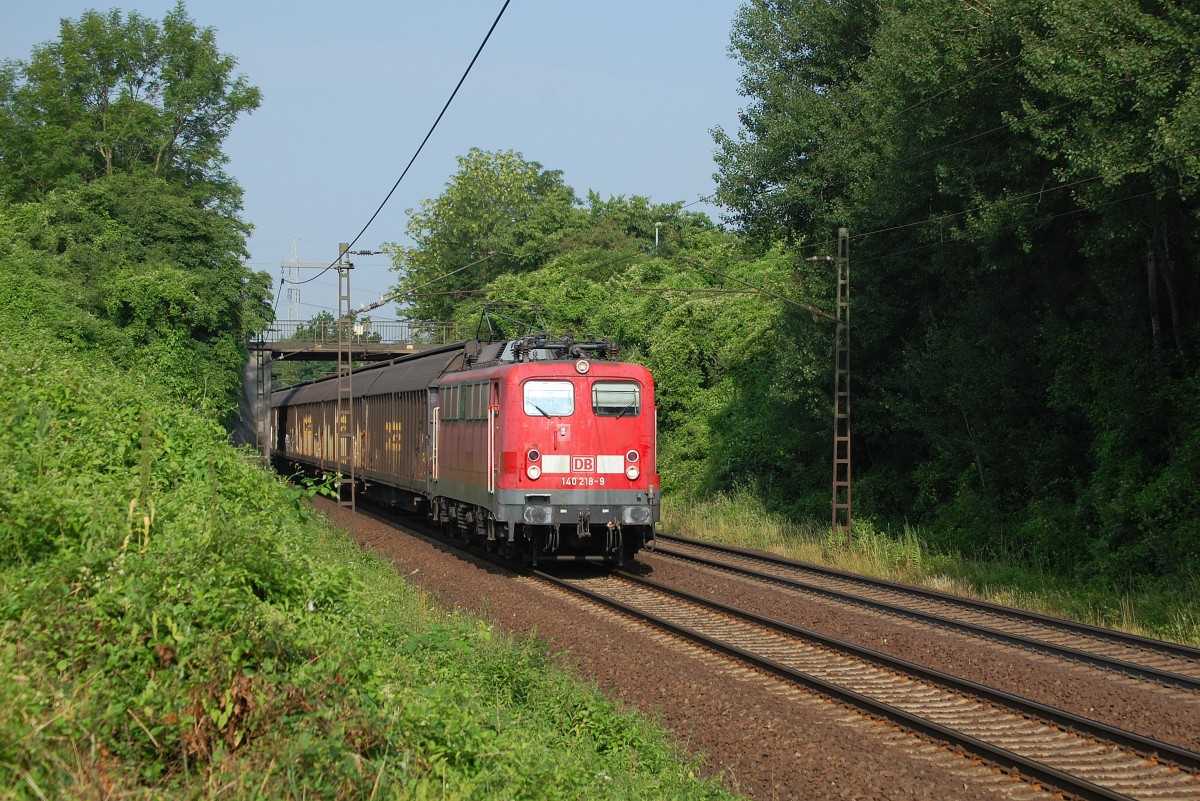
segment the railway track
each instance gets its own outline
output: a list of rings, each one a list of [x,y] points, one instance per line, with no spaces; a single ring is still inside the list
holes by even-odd
[[[897,659],[778,621],[739,610],[625,572],[586,578],[566,578],[535,572],[536,578],[576,594],[823,695],[984,759],[1005,771],[1084,799],[1154,799],[1158,801],[1200,800],[1200,754]]]
[[[1134,677],[1141,680],[1190,691],[1200,691],[1200,649],[1132,635],[915,587],[857,575],[782,558],[679,537],[659,535],[655,554],[691,563],[886,613],[894,614]]]
[[[554,591],[574,593],[581,603],[592,603],[632,626],[636,620],[660,632],[648,636],[689,642],[716,661],[714,672],[732,676],[757,675],[766,692],[781,692],[798,703],[823,697],[869,718],[888,722],[914,744],[904,749],[920,760],[935,754],[958,754],[979,768],[947,768],[959,776],[991,766],[1018,781],[991,786],[1007,798],[1066,797],[1093,799],[1200,800],[1200,753],[961,679],[771,619],[760,617],[627,573],[580,575],[571,578],[532,572],[532,580],[554,585]],[[513,564],[474,551],[475,556],[513,569]],[[975,779],[989,787],[986,771]],[[778,691],[768,689],[778,680]]]

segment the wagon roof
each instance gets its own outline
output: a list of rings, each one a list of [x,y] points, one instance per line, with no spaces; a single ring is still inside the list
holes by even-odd
[[[385,363],[370,365],[354,371],[351,381],[351,396],[355,398],[372,395],[410,391],[428,388],[450,367],[453,361],[461,356],[463,344],[456,344],[423,353],[400,357]],[[272,406],[337,401],[337,377],[327,377],[272,393]]]

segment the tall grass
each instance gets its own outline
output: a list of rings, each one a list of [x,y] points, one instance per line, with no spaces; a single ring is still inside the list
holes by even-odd
[[[394,798],[559,799],[726,798],[657,728],[557,669],[538,643],[513,640],[477,619],[440,609],[382,562],[308,512],[302,496],[259,467],[254,455],[229,448],[222,429],[137,378],[65,353],[41,360],[0,348],[0,528],[0,798],[363,799]]]
[[[842,532],[833,532],[827,521],[798,523],[766,510],[751,493],[736,492],[699,501],[664,497],[661,530],[734,546],[765,550],[805,562],[901,582],[1152,637],[1200,646],[1200,576],[1168,583],[1147,583],[1134,588],[1109,586],[1095,582],[1050,575],[1011,560],[980,561],[932,548],[917,529],[906,525],[895,531],[879,530],[871,520],[855,519],[849,543]]]

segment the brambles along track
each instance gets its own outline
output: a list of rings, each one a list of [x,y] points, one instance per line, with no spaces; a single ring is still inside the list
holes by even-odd
[[[852,574],[777,557],[679,537],[659,535],[656,553],[833,599],[973,634],[1149,681],[1193,691],[1200,690],[1200,649],[1141,637],[897,583]]]
[[[627,574],[623,574],[572,580],[536,573],[539,578],[740,661],[928,737],[967,751],[1029,781],[1050,785],[1079,798],[1098,799],[1150,798],[1161,799],[1200,799],[1200,755],[1126,731],[909,663]]]

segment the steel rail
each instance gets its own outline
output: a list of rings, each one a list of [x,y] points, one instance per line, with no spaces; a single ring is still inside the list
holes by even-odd
[[[946,727],[865,695],[805,673],[689,628],[672,623],[655,615],[541,571],[531,571],[531,575],[555,586],[723,654],[752,665],[764,671],[880,717],[891,720],[913,731],[960,748],[991,761],[1011,773],[1037,781],[1089,801],[1132,801],[1130,797],[1035,761],[1006,749]],[[620,573],[621,578],[643,583],[687,600],[687,594],[638,577]],[[718,609],[723,605],[697,598],[696,602]],[[751,614],[733,610],[738,617]],[[824,638],[812,632],[818,642]]]
[[[991,761],[1015,777],[1032,779],[1087,801],[1134,801],[1130,796],[1117,792],[885,703],[692,630],[549,574],[513,564],[497,555],[465,549],[474,557],[538,579],[718,652],[746,662],[767,672],[863,710],[867,713],[895,721],[911,730],[964,749]],[[1147,756],[1166,757],[1183,769],[1200,769],[1199,754],[1011,695],[1016,701],[1038,712],[1033,716],[1045,721],[1043,709],[1071,723],[1063,727],[1077,732],[1091,730],[1100,738]],[[767,626],[854,656],[856,651],[878,657],[877,664],[893,663],[894,670],[948,686],[977,687],[999,699],[1009,694],[959,679],[778,621],[763,618]],[[709,608],[752,621],[761,617],[636,576],[620,572],[622,578]],[[438,532],[431,539],[455,550],[464,550],[464,544],[442,537]],[[946,681],[933,681],[935,677],[945,677]]]
[[[827,597],[838,601],[867,607],[891,614],[896,614],[1056,656],[1062,656],[1097,667],[1127,674],[1137,678],[1190,690],[1200,690],[1200,679],[1181,674],[1012,633],[979,624],[962,621],[934,614],[807,583],[803,581],[761,572],[745,567],[712,560],[696,555],[667,550],[656,550],[657,554],[723,570]],[[760,555],[733,550],[738,557],[754,559],[775,563],[775,559],[763,559]],[[785,566],[812,569],[802,563],[793,563]],[[1007,612],[1007,607],[998,607],[990,613]],[[871,586],[875,580],[868,578],[864,582]],[[1026,613],[1022,613],[1014,617],[1021,621]],[[849,578],[862,579],[852,574],[845,574]],[[705,548],[714,547],[707,544],[698,544]],[[908,585],[895,585],[906,590]],[[955,601],[958,596],[946,596]],[[726,553],[723,545],[719,550]]]
[[[1018,620],[1045,625],[1106,640],[1113,643],[1147,649],[1173,656],[1200,661],[1200,648],[1117,631],[1097,626],[1013,608],[990,602],[973,599],[884,579],[865,576],[770,554],[742,549],[681,536],[658,533],[655,538],[660,541],[675,542],[812,572],[830,577],[852,581],[953,604],[974,610],[994,613]],[[668,553],[655,549],[652,553]]]
[[[858,659],[873,662],[886,669],[920,678],[953,691],[973,696],[1020,711],[1024,714],[1090,736],[1100,738],[1129,749],[1143,756],[1165,757],[1180,767],[1200,773],[1200,753],[1144,736],[1007,692],[952,675],[779,620],[747,611],[639,576],[618,571],[613,574],[626,580],[707,608],[844,653]]]

